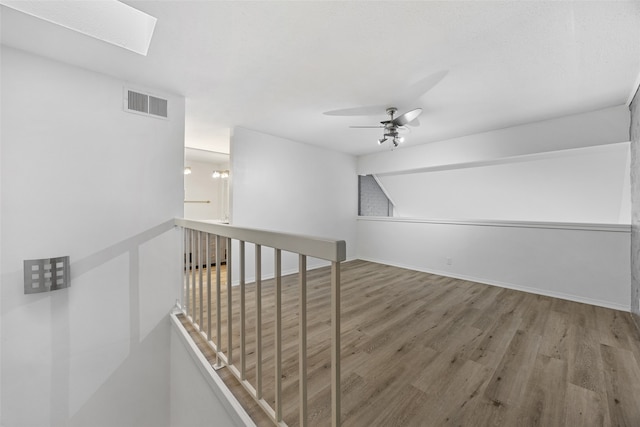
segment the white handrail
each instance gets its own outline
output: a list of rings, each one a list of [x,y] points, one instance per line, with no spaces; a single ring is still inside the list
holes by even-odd
[[[331,240],[319,237],[257,229],[233,226],[226,224],[199,221],[175,218],[175,225],[220,236],[261,245],[280,249],[286,251],[309,256],[330,261],[341,262],[346,260],[346,244],[344,240]]]
[[[299,255],[298,301],[299,315],[298,329],[300,340],[298,344],[299,362],[299,426],[304,427],[308,424],[307,401],[307,301],[306,288],[307,256],[331,261],[330,281],[331,285],[331,426],[337,427],[341,424],[340,337],[340,262],[346,260],[346,246],[345,241],[231,226],[224,224],[182,219],[176,219],[174,223],[184,229],[184,272],[182,309],[187,318],[216,353],[216,369],[226,365],[232,373],[277,426],[287,426],[283,419],[282,380],[283,359],[282,352],[282,251],[292,252]],[[274,248],[275,310],[274,357],[275,361],[274,408],[263,397],[262,364],[262,312],[261,255],[263,246]],[[255,244],[256,268],[255,294],[256,332],[256,384],[251,384],[246,377],[246,354],[245,242]],[[233,355],[233,310],[231,266],[232,239],[239,243],[238,263],[240,278],[240,303],[239,314],[240,342],[239,369]],[[222,348],[221,268],[216,268],[215,287],[216,305],[212,308],[211,258],[210,245],[215,237],[215,266],[226,260],[226,294],[227,349]],[[213,337],[212,313],[215,309],[215,337]],[[226,246],[227,256],[222,256],[222,246]],[[203,290],[206,284],[207,296],[205,302]],[[207,275],[203,276],[203,268],[207,268]],[[207,319],[204,318],[205,303]],[[207,324],[207,332],[202,331]],[[206,249],[202,248],[204,242]]]

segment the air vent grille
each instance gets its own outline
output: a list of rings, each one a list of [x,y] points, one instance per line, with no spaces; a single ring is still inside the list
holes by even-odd
[[[125,92],[125,110],[130,112],[164,118],[168,118],[168,100],[147,94],[127,89]]]
[[[167,118],[168,108],[168,101],[164,99],[158,98],[153,96],[149,96],[149,114],[150,114]]]
[[[148,102],[149,97],[147,95],[135,92],[128,90],[128,109],[131,110],[144,113],[149,113],[149,100]]]

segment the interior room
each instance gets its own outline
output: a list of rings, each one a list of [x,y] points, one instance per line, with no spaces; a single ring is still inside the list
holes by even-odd
[[[640,94],[640,1],[391,1],[369,2],[335,1],[0,1],[0,426],[331,426],[640,425]]]
[[[185,195],[184,217],[192,219],[217,221],[229,223],[229,158],[228,154],[193,148],[185,147],[184,191]]]

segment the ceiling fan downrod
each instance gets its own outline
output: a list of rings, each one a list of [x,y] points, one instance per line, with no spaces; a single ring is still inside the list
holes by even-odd
[[[386,109],[386,112],[389,116],[390,114],[390,121],[393,121],[394,117],[394,115],[397,111],[397,108],[393,107],[390,107]]]
[[[378,140],[378,144],[382,144],[388,140],[390,137],[395,148],[401,143],[404,142],[404,138],[399,136],[398,127],[399,127],[394,121],[394,116],[398,109],[394,107],[390,107],[386,109],[386,113],[390,116],[390,120],[383,121],[380,123],[384,125],[385,131],[382,138]]]

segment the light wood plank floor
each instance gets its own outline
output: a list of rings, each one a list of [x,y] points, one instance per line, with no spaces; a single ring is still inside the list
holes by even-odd
[[[640,337],[628,313],[363,261],[353,261],[342,264],[342,419],[345,426],[640,426]],[[309,271],[308,286],[308,332],[309,416],[310,426],[330,425],[330,321],[329,268]],[[298,426],[297,277],[290,276],[283,279],[283,366],[284,419],[291,426]],[[274,384],[273,343],[273,281],[263,283],[263,325],[265,398],[273,403],[274,393],[265,392]],[[247,284],[247,378],[255,385],[255,286]],[[233,287],[234,360],[239,358],[239,292]],[[242,401],[251,402],[224,367],[219,372]],[[256,407],[246,407],[259,426],[271,425]],[[222,347],[226,350],[226,320],[222,320]],[[226,319],[226,292],[223,287],[221,302]]]

